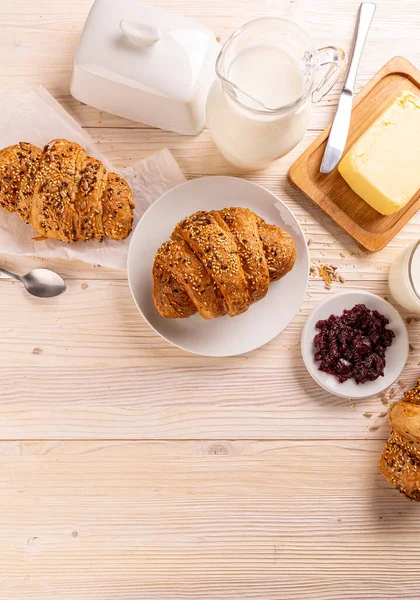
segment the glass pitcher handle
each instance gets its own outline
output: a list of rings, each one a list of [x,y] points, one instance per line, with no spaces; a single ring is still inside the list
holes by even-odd
[[[318,49],[319,66],[331,65],[327,72],[317,85],[312,94],[312,102],[317,103],[328,93],[337,81],[345,68],[347,63],[344,51],[337,47],[329,46]]]

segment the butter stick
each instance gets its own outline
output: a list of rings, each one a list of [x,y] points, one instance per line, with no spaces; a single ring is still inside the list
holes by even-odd
[[[420,98],[406,89],[381,116],[362,135],[342,159],[338,167],[339,172],[349,185],[360,197],[381,214],[390,215],[402,208],[420,188]]]

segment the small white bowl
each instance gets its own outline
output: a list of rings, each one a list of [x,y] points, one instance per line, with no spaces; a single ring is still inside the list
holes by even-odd
[[[358,290],[351,290],[339,293],[320,303],[309,316],[302,332],[301,345],[302,354],[305,365],[312,378],[324,389],[332,394],[345,398],[365,398],[376,395],[390,386],[399,376],[404,368],[408,358],[409,350],[409,342],[407,330],[403,320],[395,308],[382,298],[372,293]],[[357,304],[365,304],[370,310],[376,310],[390,321],[388,327],[394,331],[395,337],[392,344],[386,351],[386,365],[383,377],[378,377],[375,381],[358,384],[352,379],[341,384],[335,376],[319,371],[319,361],[315,361],[315,352],[313,344],[314,337],[319,331],[316,327],[317,321],[326,319],[333,314],[340,316],[344,310],[353,308]]]

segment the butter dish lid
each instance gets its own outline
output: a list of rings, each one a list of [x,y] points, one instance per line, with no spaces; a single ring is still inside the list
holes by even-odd
[[[203,74],[207,78],[213,75],[214,69],[215,51],[218,45],[212,32],[195,21],[135,0],[96,0],[88,16],[78,48],[75,60],[77,66],[100,77],[131,87],[183,101],[188,101]]]

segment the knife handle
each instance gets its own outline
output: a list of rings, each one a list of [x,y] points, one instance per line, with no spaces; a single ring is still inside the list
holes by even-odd
[[[360,5],[354,45],[353,54],[345,81],[343,89],[352,93],[354,92],[355,82],[360,59],[366,39],[372,20],[376,8],[376,4],[369,2],[364,2]]]

